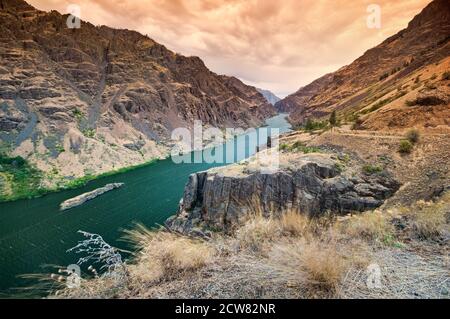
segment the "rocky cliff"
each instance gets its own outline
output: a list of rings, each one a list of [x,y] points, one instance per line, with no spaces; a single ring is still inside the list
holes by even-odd
[[[261,214],[266,217],[275,217],[289,211],[293,211],[312,216],[319,216],[329,212],[336,214],[345,214],[351,212],[360,212],[381,206],[385,200],[398,190],[400,184],[389,173],[375,174],[367,174],[358,166],[351,166],[347,169],[342,169],[341,156],[325,153],[314,153],[310,154],[283,154],[280,159],[280,169],[272,174],[262,174],[258,167],[256,157],[246,162],[194,174],[190,176],[177,215],[167,220],[167,226],[173,230],[186,233],[194,233],[204,228],[228,230],[245,220],[252,214]]]
[[[449,77],[444,74],[448,71],[450,52],[450,2],[446,0],[434,0],[410,22],[407,28],[392,36],[376,47],[369,50],[351,64],[343,67],[336,72],[328,74],[301,88],[275,105],[279,111],[291,112],[291,119],[294,124],[303,124],[307,118],[325,118],[335,109],[343,120],[357,120],[360,127],[383,129],[393,127],[405,127],[419,125],[426,127],[442,125],[448,126],[448,105],[450,101]],[[414,104],[415,99],[426,96],[423,103]],[[436,114],[428,116],[430,111]],[[402,117],[407,118],[399,122]]]
[[[66,24],[68,16],[55,12],[42,12],[20,0],[0,0],[0,138],[2,150],[29,159],[45,172],[54,172],[52,178],[62,178],[106,171],[123,166],[133,165],[166,154],[171,132],[174,128],[183,127],[191,128],[194,120],[201,120],[206,125],[222,127],[252,127],[261,125],[266,118],[274,114],[274,109],[255,88],[246,85],[237,79],[218,75],[210,71],[199,57],[186,57],[175,53],[148,37],[129,30],[118,30],[83,22],[80,29],[69,29]]]

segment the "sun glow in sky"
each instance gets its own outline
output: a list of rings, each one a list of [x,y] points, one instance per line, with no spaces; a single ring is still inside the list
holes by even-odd
[[[319,77],[350,63],[366,51],[407,26],[408,22],[428,4],[430,0],[226,0],[37,0],[27,1],[37,8],[45,11],[56,10],[66,14],[68,4],[78,4],[81,8],[81,18],[96,25],[106,25],[111,27],[133,29],[145,34],[174,51],[186,55],[195,55],[201,57],[209,68],[216,73],[236,76],[248,84],[270,90],[282,98]],[[378,4],[381,8],[381,29],[371,29],[367,27],[367,7],[371,4]]]

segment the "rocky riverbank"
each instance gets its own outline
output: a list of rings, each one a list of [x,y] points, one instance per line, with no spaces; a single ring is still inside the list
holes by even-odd
[[[101,188],[99,188],[90,192],[85,193],[78,196],[65,201],[60,205],[60,210],[64,211],[81,205],[88,201],[93,199],[105,193],[115,189],[121,187],[125,184],[121,183],[111,183],[113,184],[108,184]]]

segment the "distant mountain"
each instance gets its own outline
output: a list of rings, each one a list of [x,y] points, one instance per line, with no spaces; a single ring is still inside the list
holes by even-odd
[[[44,171],[53,170],[58,177],[69,177],[97,173],[143,162],[153,158],[167,155],[172,130],[178,127],[192,128],[194,120],[202,120],[204,124],[221,128],[230,127],[255,127],[261,125],[265,119],[275,114],[275,110],[256,89],[234,78],[218,75],[210,71],[199,57],[186,57],[175,53],[146,36],[130,30],[119,30],[83,22],[80,29],[69,29],[66,24],[68,16],[55,11],[47,12],[40,11],[21,0],[0,0],[0,146],[15,155],[19,155],[35,163]]]
[[[357,122],[358,127],[375,129],[416,126],[431,127],[449,126],[450,110],[448,106],[450,99],[449,87],[450,53],[450,0],[435,0],[422,10],[409,24],[407,28],[392,36],[376,47],[369,50],[351,64],[318,79],[277,103],[275,107],[280,111],[291,112],[290,119],[295,124],[305,123],[306,118],[325,118],[335,109],[340,118]]]
[[[258,92],[259,92],[265,97],[267,101],[273,105],[275,105],[278,101],[282,100],[270,91],[258,88],[257,87]]]

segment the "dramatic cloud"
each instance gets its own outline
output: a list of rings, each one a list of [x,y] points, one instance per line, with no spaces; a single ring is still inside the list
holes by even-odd
[[[270,90],[283,97],[324,74],[335,70],[351,62],[367,50],[407,26],[408,22],[428,4],[431,0],[380,0],[376,2],[368,0],[287,0],[280,1],[265,0],[68,0],[30,0],[31,5],[43,10],[54,9],[66,14],[67,5],[76,3],[81,6],[82,18],[94,24],[137,30],[179,53],[200,56],[214,72],[237,76],[245,82]],[[381,29],[368,29],[366,22],[368,15],[367,8],[372,2],[381,6]]]

